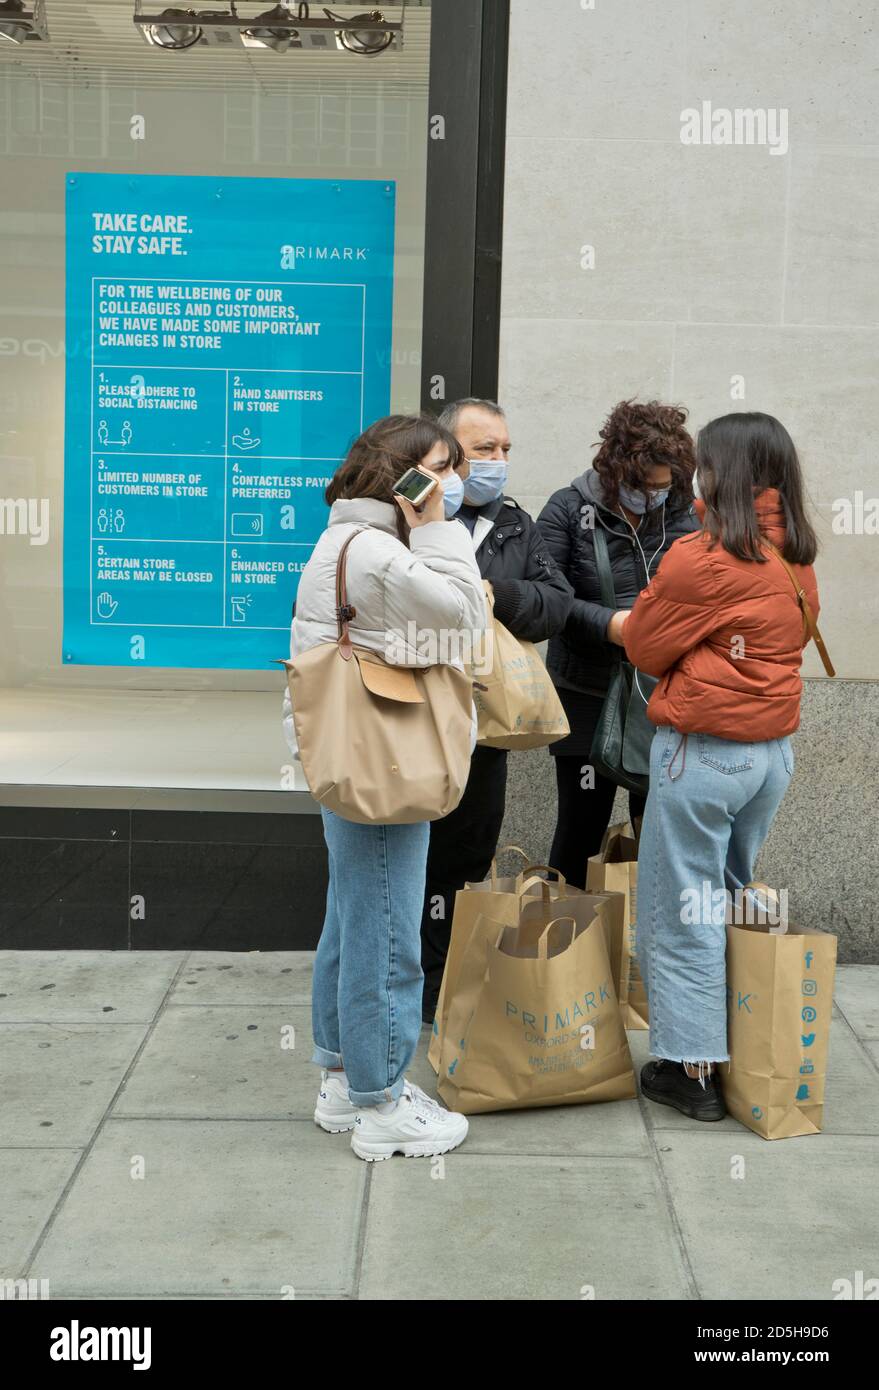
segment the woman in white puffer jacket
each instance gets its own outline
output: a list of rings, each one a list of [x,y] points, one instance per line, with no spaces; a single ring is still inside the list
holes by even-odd
[[[327,910],[315,961],[312,997],[314,1060],[323,1070],[314,1119],[331,1133],[353,1130],[352,1149],[364,1159],[439,1154],[458,1146],[467,1134],[467,1119],[445,1110],[404,1077],[420,1035],[422,976],[419,940],[430,824],[367,825],[348,821],[321,807],[329,864]],[[291,657],[337,638],[336,567],[341,547],[355,529],[367,528],[347,553],[347,588],[356,615],[350,625],[352,643],[387,657],[390,634],[405,659],[405,664],[427,666],[436,660],[438,633],[467,633],[473,651],[486,627],[485,595],[469,532],[452,518],[464,494],[459,471],[465,462],[460,444],[431,418],[394,416],[376,423],[357,440],[327,489],[330,520],[300,578],[291,633]],[[441,483],[419,513],[392,492],[393,484],[413,465],[438,475]],[[295,733],[288,695],[285,699],[285,733],[296,757]],[[467,645],[446,643],[453,652]]]

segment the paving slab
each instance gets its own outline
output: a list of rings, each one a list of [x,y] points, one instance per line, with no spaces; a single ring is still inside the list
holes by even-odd
[[[283,1290],[330,1294],[353,1286],[366,1168],[350,1151],[348,1135],[326,1135],[309,1121],[249,1123],[127,1119],[105,1127],[85,1162],[34,1263],[34,1274],[50,1278],[53,1298],[90,1294],[97,1297],[190,1295],[280,1297]],[[145,1175],[141,1181],[132,1179],[132,1162],[142,1157]]]
[[[25,1263],[79,1159],[81,1151],[73,1148],[38,1149],[22,1148],[0,1148],[0,1191],[2,1195],[2,1219],[0,1223],[0,1279],[18,1277],[23,1273]]]
[[[712,1134],[666,1133],[658,1138],[659,1152],[700,1295],[704,1299],[833,1299],[833,1281],[863,1271],[867,1278],[879,1275],[879,1206],[875,1199],[875,1175],[879,1166],[879,1138],[827,1134],[768,1143],[741,1128],[735,1136],[717,1133],[718,1126],[711,1126]],[[743,1159],[744,1178],[731,1176],[743,1168],[732,1160]]]
[[[596,1105],[563,1106],[470,1116],[470,1131],[466,1143],[467,1153],[542,1154],[565,1156],[637,1155],[647,1157],[652,1150],[641,1110],[636,1099]],[[407,1072],[408,1077],[433,1097],[438,1099],[436,1074],[427,1059],[430,1031],[424,1029],[415,1057]]]
[[[310,1007],[314,952],[215,952],[193,951],[172,995],[172,1002],[186,1005],[199,1004],[296,1004]]]
[[[864,1041],[879,1041],[879,966],[875,965],[838,966],[834,992],[835,1001],[856,1035]]]
[[[156,1116],[206,1118],[312,1118],[320,1072],[309,1060],[312,1050],[310,1010],[300,1006],[206,1005],[191,1007],[170,1007],[162,1013],[113,1111],[113,1116]]]
[[[0,1075],[3,1079],[0,1095],[0,1132],[4,1145],[84,1148],[95,1131],[150,1025],[146,1023],[117,1024],[67,1023],[4,1024],[0,1024]]]
[[[186,952],[85,950],[71,951],[0,951],[0,1022],[150,1022],[158,1009]]]
[[[394,1159],[373,1166],[359,1297],[374,1300],[580,1300],[591,1295],[596,1299],[683,1299],[691,1292],[656,1165],[636,1158],[567,1158],[492,1156],[459,1151],[447,1156],[441,1169],[435,1161]]]

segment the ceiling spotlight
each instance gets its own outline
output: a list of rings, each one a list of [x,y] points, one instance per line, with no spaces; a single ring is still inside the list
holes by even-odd
[[[277,52],[286,52],[297,36],[294,30],[289,27],[295,22],[294,17],[287,6],[279,3],[272,9],[256,17],[251,27],[244,31],[247,37],[259,42],[263,46]],[[287,26],[284,28],[272,27],[274,21],[275,27],[279,22]]]
[[[382,11],[376,10],[347,19],[325,8],[324,12],[331,20],[346,26],[338,31],[338,39],[340,46],[350,52],[362,55],[378,54],[388,48],[394,42],[394,34],[383,28],[379,29],[370,26],[387,24]]]
[[[32,6],[25,6],[24,0],[0,0],[0,42],[9,42],[15,44],[21,44],[28,40],[48,40],[49,36],[46,23],[44,0],[35,0]]]
[[[202,28],[192,21],[197,19],[195,12],[181,9],[168,8],[161,15],[158,21],[141,26],[143,35],[147,42],[157,47],[168,50],[183,50],[192,47],[202,39]]]
[[[399,20],[389,23],[379,9],[347,18],[324,6],[322,18],[311,17],[311,6],[304,0],[296,6],[279,2],[258,16],[246,19],[238,13],[236,0],[227,0],[227,9],[201,10],[169,7],[160,12],[146,13],[141,7],[145,0],[135,0],[134,22],[149,45],[166,50],[182,51],[200,45],[206,45],[256,50],[269,49],[279,53],[297,52],[328,53],[344,51],[363,56],[380,53],[392,47],[402,47],[407,0],[401,0]],[[0,0],[0,13],[14,5],[18,14],[23,0]]]

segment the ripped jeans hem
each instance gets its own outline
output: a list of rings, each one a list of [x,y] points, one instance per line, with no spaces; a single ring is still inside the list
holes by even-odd
[[[708,1067],[718,1067],[729,1062],[729,1056],[719,1059],[703,1058],[695,1058],[691,1059],[675,1057],[663,1059],[685,1066],[698,1067],[698,1078],[694,1077],[690,1079],[697,1079],[704,1091],[707,1079],[712,1075]]]

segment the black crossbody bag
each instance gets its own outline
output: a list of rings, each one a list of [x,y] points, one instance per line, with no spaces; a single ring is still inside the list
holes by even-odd
[[[650,749],[655,727],[647,717],[646,704],[659,681],[637,671],[625,657],[623,649],[614,645],[618,658],[613,669],[591,746],[590,762],[597,772],[626,790],[646,796],[648,790]],[[596,520],[593,533],[595,559],[603,605],[617,612],[617,605],[613,576],[605,532]]]

